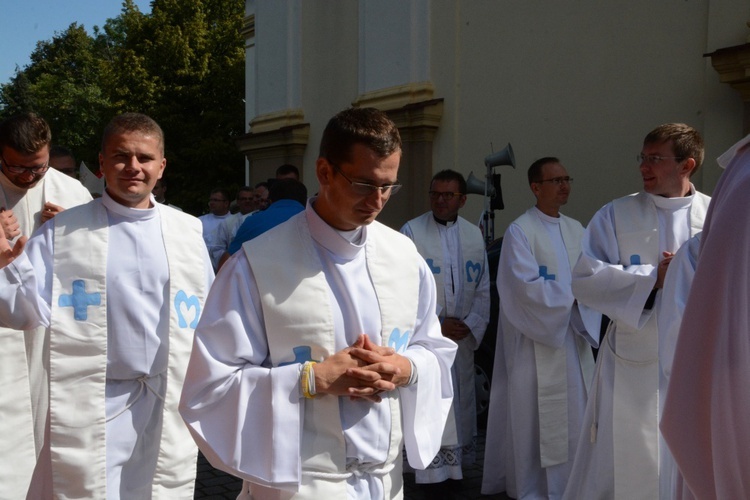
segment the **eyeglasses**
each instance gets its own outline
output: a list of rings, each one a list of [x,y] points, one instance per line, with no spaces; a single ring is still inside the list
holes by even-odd
[[[673,159],[679,162],[685,159],[684,157],[672,156],[674,157],[668,157],[656,155],[645,155],[641,153],[636,156],[636,158],[639,163],[643,163],[653,165],[658,165],[663,161],[669,159]]]
[[[42,174],[46,172],[49,168],[49,160],[42,165],[38,166],[29,167],[9,165],[0,154],[0,159],[2,162],[2,166],[10,172],[16,174],[22,174],[28,172],[35,174]]]
[[[456,192],[447,192],[429,191],[428,193],[431,200],[438,200],[441,198],[447,201],[451,201],[455,197],[459,197],[464,195],[464,193]]]
[[[568,184],[572,183],[574,179],[568,176],[562,176],[564,177],[559,177],[537,181],[535,182],[538,183],[542,183],[549,182],[557,186],[559,186],[563,184]]]
[[[353,181],[345,175],[337,165],[328,160],[334,170],[340,174],[349,182],[352,189],[356,195],[365,197],[373,194],[379,191],[384,196],[388,196],[396,194],[401,189],[402,185],[397,183],[378,186],[368,183]]]

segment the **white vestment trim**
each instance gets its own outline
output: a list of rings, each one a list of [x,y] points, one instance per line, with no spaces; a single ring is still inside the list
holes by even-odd
[[[278,366],[304,361],[299,356],[309,356],[309,360],[320,361],[336,353],[333,318],[330,303],[320,299],[330,295],[322,266],[312,242],[306,217],[302,214],[275,228],[274,238],[294,238],[300,244],[274,246],[274,252],[267,252],[268,243],[263,236],[246,242],[243,246],[261,294],[271,365]],[[401,490],[401,475],[400,444],[402,439],[400,399],[396,390],[383,397],[391,409],[389,452],[385,463],[348,468],[340,415],[339,398],[323,397],[304,401],[302,439],[302,475],[317,479],[315,494],[328,498],[346,496],[346,479],[356,472],[383,476],[386,498]],[[381,343],[401,350],[405,348],[415,325],[419,287],[418,266],[414,265],[417,254],[404,254],[405,246],[396,241],[388,243],[390,234],[374,222],[366,230],[379,233],[377,237],[370,237],[365,247],[367,265],[377,296],[382,322]],[[300,484],[300,496],[307,495],[306,483]],[[318,304],[313,308],[301,308],[300,304]],[[382,240],[377,248],[372,244],[378,239]],[[399,287],[393,286],[393,279],[398,279]]]
[[[484,241],[477,227],[459,216],[455,223],[458,227],[463,262],[459,262],[458,276],[460,277],[463,292],[461,303],[455,305],[455,310],[448,310],[445,294],[445,281],[448,270],[444,261],[443,248],[438,230],[438,224],[434,219],[432,212],[428,212],[406,223],[412,234],[412,238],[420,254],[427,262],[435,277],[440,318],[453,317],[462,319],[470,313],[475,291],[482,275],[485,258],[485,252]]]
[[[591,443],[597,442],[599,431],[599,405],[602,397],[600,384],[605,370],[613,370],[613,393],[607,395],[612,405],[612,423],[606,426],[612,433],[614,488],[615,500],[632,498],[633,495],[658,499],[659,485],[658,380],[659,382],[657,317],[659,298],[658,294],[652,313],[635,315],[642,307],[635,304],[615,304],[615,314],[629,319],[611,322],[606,334],[597,364],[589,405],[593,405],[593,420],[589,430]],[[660,241],[662,237],[657,203],[674,208],[681,204],[689,208],[687,219],[690,237],[701,230],[710,198],[696,191],[689,199],[660,198],[641,192],[612,201],[615,234],[619,253],[619,262],[612,265],[656,268],[660,260]],[[675,229],[673,223],[662,231],[671,234]],[[605,368],[605,364],[611,360],[615,367]],[[576,271],[584,264],[586,259],[582,257]],[[569,483],[566,498],[574,485]],[[578,285],[574,277],[573,290]]]
[[[48,390],[47,370],[43,367],[46,352],[45,329],[40,327],[22,332],[14,329],[0,328],[0,343],[3,347],[0,362],[0,447],[14,452],[0,454],[0,483],[3,493],[8,498],[22,498],[28,489],[37,457],[42,445],[47,412]],[[0,206],[14,211],[20,226],[22,235],[29,237],[41,224],[41,213],[46,202],[51,202],[67,209],[91,200],[91,194],[77,181],[50,168],[38,184],[24,193],[19,203],[13,206],[3,187],[0,191]],[[8,189],[13,189],[10,181],[1,173],[0,185],[9,185]],[[17,187],[15,193],[20,194],[21,189]]]
[[[444,228],[435,219],[431,211],[407,222],[400,231],[410,237],[431,270],[436,283],[438,306],[438,315],[442,318],[450,317],[462,320],[472,329],[472,335],[457,342],[458,348],[452,371],[455,395],[442,438],[442,448],[469,447],[477,433],[475,408],[476,404],[474,365],[474,351],[480,346],[489,318],[489,309],[484,310],[478,326],[469,315],[477,316],[475,300],[481,303],[484,290],[480,289],[486,279],[486,254],[483,237],[478,227],[459,216],[455,222]],[[436,471],[431,475],[417,473],[417,481],[438,482],[451,471]],[[445,288],[451,288],[454,262],[458,264],[456,274],[459,282],[452,287],[452,293]],[[446,262],[445,258],[453,243],[457,247],[451,261]],[[456,452],[464,455],[463,449]],[[447,468],[452,465],[443,465]]]
[[[92,203],[77,209],[65,211],[55,217],[54,268],[50,324],[50,443],[54,496],[84,498],[107,498],[105,391],[107,368],[107,285],[106,281],[107,257],[115,252],[108,248],[109,227],[106,208],[100,203]],[[157,203],[169,269],[169,338],[167,385],[161,421],[161,442],[152,488],[153,498],[169,496],[192,499],[197,449],[179,416],[177,408],[187,361],[191,350],[193,335],[207,292],[204,260],[201,252],[187,251],[200,242],[201,229],[196,219]]]
[[[555,348],[535,341],[534,352],[536,361],[540,441],[540,455],[542,468],[568,462],[568,420],[567,367],[565,348]],[[558,264],[555,249],[544,226],[537,215],[537,208],[531,208],[515,221],[524,232],[532,252],[540,267],[540,275],[547,279],[554,279],[558,272]],[[583,235],[583,228],[579,222],[560,214],[560,229],[571,270],[581,252],[581,243]],[[587,342],[580,336],[574,336],[581,361],[582,376],[588,387],[593,374],[593,359],[587,352],[590,348]]]

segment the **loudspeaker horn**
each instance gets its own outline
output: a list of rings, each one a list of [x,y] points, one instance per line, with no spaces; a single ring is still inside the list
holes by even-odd
[[[467,188],[467,194],[476,194],[485,195],[485,187],[486,183],[474,176],[472,170],[466,180]],[[487,194],[491,197],[495,197],[495,190],[493,185],[488,186],[489,190]]]
[[[515,161],[514,157],[513,150],[509,142],[508,145],[502,150],[491,154],[486,156],[484,160],[486,167],[490,168],[501,165],[510,165],[515,169]]]

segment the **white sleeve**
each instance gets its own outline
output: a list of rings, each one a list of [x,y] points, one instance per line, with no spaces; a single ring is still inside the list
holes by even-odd
[[[574,298],[570,286],[561,284],[558,280],[548,280],[539,275],[539,267],[523,231],[517,224],[511,224],[506,231],[499,260],[497,281],[499,293],[499,301],[503,314],[514,328],[534,341],[555,348],[562,348],[568,330]]]
[[[23,254],[8,266],[0,270],[0,323],[4,326],[19,330],[25,330],[41,326],[49,327],[52,282],[53,223],[47,223],[34,233],[27,243]]]
[[[573,293],[579,302],[581,313],[587,328],[591,332],[599,332],[599,327],[593,319],[600,313],[634,328],[641,328],[651,315],[651,311],[643,309],[656,281],[656,267],[649,264],[624,266],[620,264],[619,249],[614,229],[614,214],[611,203],[597,211],[585,231],[582,246],[582,253],[573,270],[572,283]]]
[[[257,286],[244,252],[239,252],[228,260],[212,286],[196,331],[192,355],[189,363],[180,404],[180,412],[200,448],[212,465],[243,479],[269,486],[294,489],[300,480],[301,417],[305,400],[300,398],[299,382],[300,364],[269,368],[268,347]]]
[[[409,462],[414,468],[424,469],[431,463],[440,448],[443,430],[452,403],[453,389],[451,369],[457,348],[455,343],[442,335],[440,325],[435,311],[436,297],[434,278],[426,263],[420,259],[420,297],[414,334],[404,355],[412,360],[417,369],[418,380],[416,384],[398,389],[401,397],[404,440]]]

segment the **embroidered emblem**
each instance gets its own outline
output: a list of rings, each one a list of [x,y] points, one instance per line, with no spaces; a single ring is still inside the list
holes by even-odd
[[[397,352],[402,353],[406,350],[411,332],[410,330],[407,330],[402,333],[400,332],[399,328],[394,328],[389,337],[388,346],[393,348]]]
[[[297,346],[292,349],[294,356],[294,360],[287,362],[279,363],[278,367],[279,366],[285,366],[295,364],[297,363],[302,364],[308,361],[313,361],[311,355],[311,346]]]
[[[478,282],[479,280],[482,267],[481,263],[475,263],[471,261],[466,261],[466,275],[468,283]]]
[[[636,254],[632,254],[630,258],[630,265],[641,265],[641,260],[640,255]]]
[[[201,306],[198,298],[194,295],[188,297],[185,291],[181,290],[177,292],[174,301],[174,305],[178,320],[178,325],[180,328],[184,328],[188,327],[188,323],[186,319],[186,315],[189,311],[194,309],[195,312],[192,320],[189,324],[189,328],[193,329],[197,326],[201,311]]]
[[[72,294],[68,295],[60,295],[58,301],[59,307],[73,307],[74,315],[74,319],[78,321],[86,321],[88,317],[87,314],[87,306],[101,305],[101,294],[97,292],[89,293],[85,292],[85,282],[82,280],[74,280],[72,284]]]
[[[547,266],[539,266],[539,273],[540,277],[542,277],[546,280],[555,280],[555,274],[547,274],[548,270]]]
[[[428,266],[433,274],[440,274],[441,270],[442,269],[438,266],[434,266],[434,260],[430,258],[431,259],[426,259],[426,264],[427,262]]]

